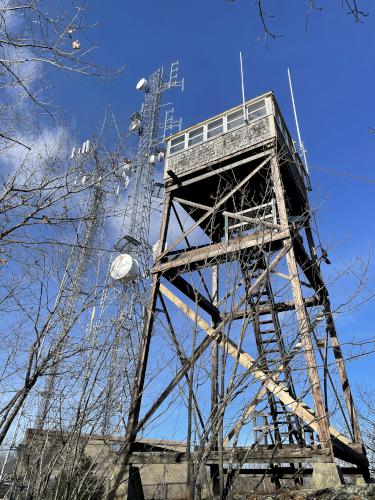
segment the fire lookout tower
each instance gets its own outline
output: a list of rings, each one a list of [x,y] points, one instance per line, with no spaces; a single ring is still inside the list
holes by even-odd
[[[270,476],[276,488],[287,477],[301,483],[307,469],[323,487],[338,477],[337,459],[350,465],[345,470],[367,477],[368,463],[363,445],[344,360],[337,335],[327,290],[320,267],[322,251],[315,245],[311,210],[308,203],[309,178],[292,140],[273,93],[269,92],[178,133],[168,138],[164,177],[165,189],[159,244],[152,271],[152,282],[127,428],[123,466],[157,462],[190,464],[187,482],[198,484],[203,470],[210,468],[215,494],[222,498],[240,474]],[[178,427],[185,430],[186,452],[141,450],[134,448],[136,436],[163,407],[177,387],[185,394],[186,411],[182,413]],[[161,323],[175,350],[175,367],[169,370],[170,379],[157,397],[144,399],[154,333]],[[173,406],[179,397],[174,394]],[[181,329],[182,320],[188,326]]]

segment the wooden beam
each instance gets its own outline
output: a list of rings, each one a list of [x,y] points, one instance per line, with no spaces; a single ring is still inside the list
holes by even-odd
[[[193,263],[195,266],[202,265],[208,266],[213,259],[216,259],[215,264],[222,259],[226,259],[246,249],[280,242],[283,239],[289,234],[286,230],[277,233],[272,231],[268,232],[263,232],[238,237],[228,242],[222,242],[201,247],[183,252],[172,260],[160,263],[155,263],[151,273],[157,273],[179,268],[184,268],[188,267],[191,271]]]
[[[282,312],[295,310],[296,308],[294,301],[286,301],[284,302],[280,302],[273,304],[272,309],[276,312]],[[322,303],[320,298],[316,296],[312,296],[304,299],[304,303],[305,307],[313,307],[319,305]],[[241,319],[249,316],[249,309],[245,310],[236,312],[232,317],[234,319]],[[271,314],[271,306],[265,305],[261,305],[258,312],[260,315]],[[225,313],[221,315],[223,317],[229,313]]]
[[[256,225],[261,225],[268,228],[280,230],[283,229],[281,225],[262,220],[263,219],[245,216],[241,214],[237,214],[232,212],[224,211],[222,215],[236,219],[240,221]]]
[[[211,408],[210,421],[212,444],[212,450],[222,450],[222,420],[218,414],[219,408],[218,404],[219,388],[219,360],[218,356],[219,352],[219,347],[218,343],[215,339],[211,345]],[[220,452],[218,463],[210,467],[210,474],[212,483],[212,487],[214,496],[222,498],[222,494],[224,489],[224,480],[222,454]],[[219,266],[216,265],[212,267],[212,295],[213,303],[217,305],[219,293]],[[217,322],[212,317],[211,326],[216,327]],[[219,315],[219,323],[220,321],[220,313]]]
[[[366,456],[363,446],[350,443],[349,445],[346,445],[337,439],[333,439],[333,447],[335,452],[335,456],[339,459],[351,463],[355,464],[368,470],[369,461]]]
[[[286,274],[279,272],[274,272],[273,274],[288,281],[290,281],[290,276]]]
[[[299,234],[293,234],[293,243],[297,260],[300,267],[308,280],[313,287],[317,294],[321,294],[326,288],[324,283],[321,277],[320,271],[315,261],[311,260],[304,247],[302,239]]]
[[[204,205],[184,199],[178,197],[174,197],[173,201],[176,202],[177,202],[183,205],[187,205],[192,207],[207,211],[212,209],[212,207]]]
[[[186,295],[189,299],[195,303],[211,316],[214,320],[220,321],[220,313],[219,309],[212,304],[212,302],[205,297],[199,292],[189,283],[185,279],[179,275],[171,277],[164,275],[176,288]]]
[[[180,178],[178,176],[173,170],[170,169],[168,170],[167,171],[168,174],[176,184],[180,185]]]
[[[329,462],[330,458],[329,450],[316,447],[306,447],[302,448],[297,445],[283,445],[283,448],[267,447],[258,446],[253,448],[247,447],[226,448],[222,451],[224,463],[240,464],[255,463],[263,462],[270,463],[306,463]],[[148,464],[187,463],[188,457],[186,452],[172,451],[157,451],[153,452],[132,452],[129,462],[133,464]],[[210,451],[207,460],[206,464],[217,464],[219,459],[219,451]],[[199,459],[200,456],[199,452],[192,452],[190,457],[194,460]]]

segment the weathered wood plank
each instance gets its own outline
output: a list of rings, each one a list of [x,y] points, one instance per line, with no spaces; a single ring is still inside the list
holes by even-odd
[[[223,455],[223,459],[225,463],[238,463],[242,464],[263,462],[270,463],[291,463],[295,462],[312,463],[329,461],[330,454],[328,449],[294,447],[286,445],[285,448],[277,449],[273,448],[269,449],[259,447],[249,448],[251,447],[226,448],[222,451]],[[155,464],[178,463],[187,463],[188,458],[186,452],[181,452],[167,451],[161,452],[132,452],[129,462],[133,464]],[[210,451],[208,455],[207,464],[217,464],[219,460],[219,451]],[[196,452],[191,452],[191,457],[193,460],[198,459],[200,455]]]
[[[276,303],[272,306],[274,311],[279,312],[291,311],[296,309],[295,301],[286,301],[284,302],[280,302]],[[321,304],[321,300],[318,296],[313,296],[304,299],[304,303],[305,307],[313,307]],[[234,314],[232,314],[232,319],[241,319],[249,316],[249,309],[242,311],[238,311]],[[270,306],[265,305],[259,307],[259,315],[269,314],[271,310]],[[225,317],[225,313],[223,316]]]
[[[288,231],[283,231],[277,232],[271,231],[267,232],[261,231],[262,232],[242,236],[228,242],[222,242],[186,251],[177,257],[170,261],[161,263],[156,263],[152,269],[152,273],[162,272],[177,268],[182,268],[189,266],[190,271],[193,265],[203,265],[208,266],[214,258],[216,263],[220,262],[220,258],[225,259],[232,257],[243,250],[258,246],[264,246],[275,242],[279,242],[289,235]]]
[[[213,207],[209,206],[203,205],[199,203],[177,197],[174,197],[173,201],[176,202],[177,202],[182,205],[186,205],[195,208],[199,208],[199,209],[208,211],[209,210]]]

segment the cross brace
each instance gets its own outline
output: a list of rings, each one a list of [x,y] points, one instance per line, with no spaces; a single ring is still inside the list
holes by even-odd
[[[294,399],[289,393],[285,385],[277,382],[264,372],[256,367],[256,360],[237,345],[233,340],[226,338],[221,338],[219,341],[220,346],[230,355],[236,359],[247,370],[252,370],[251,373],[257,380],[261,381],[265,388],[276,396],[280,401],[286,405],[309,426],[318,433],[319,431],[318,422],[313,412],[306,403]],[[168,288],[161,284],[160,287],[160,292],[178,307],[182,312],[207,333],[207,335],[213,339],[215,330],[202,318],[194,311],[190,308],[180,299],[173,294]],[[365,458],[350,447],[350,443],[348,439],[332,426],[330,426],[329,430],[334,442],[338,442],[341,450],[346,449],[348,456],[350,456],[354,463],[358,463],[362,465],[366,462]]]

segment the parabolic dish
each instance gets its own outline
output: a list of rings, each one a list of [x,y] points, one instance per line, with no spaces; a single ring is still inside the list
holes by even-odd
[[[141,123],[139,119],[134,119],[131,123],[129,128],[131,132],[132,131],[135,131],[139,128]]]
[[[144,78],[143,78],[139,80],[136,86],[136,90],[144,90],[144,88],[145,88],[147,84],[147,80]]]
[[[110,270],[110,274],[113,279],[117,281],[127,282],[134,280],[138,276],[139,272],[139,266],[137,261],[132,257],[128,254],[121,254],[115,258],[111,265]]]

